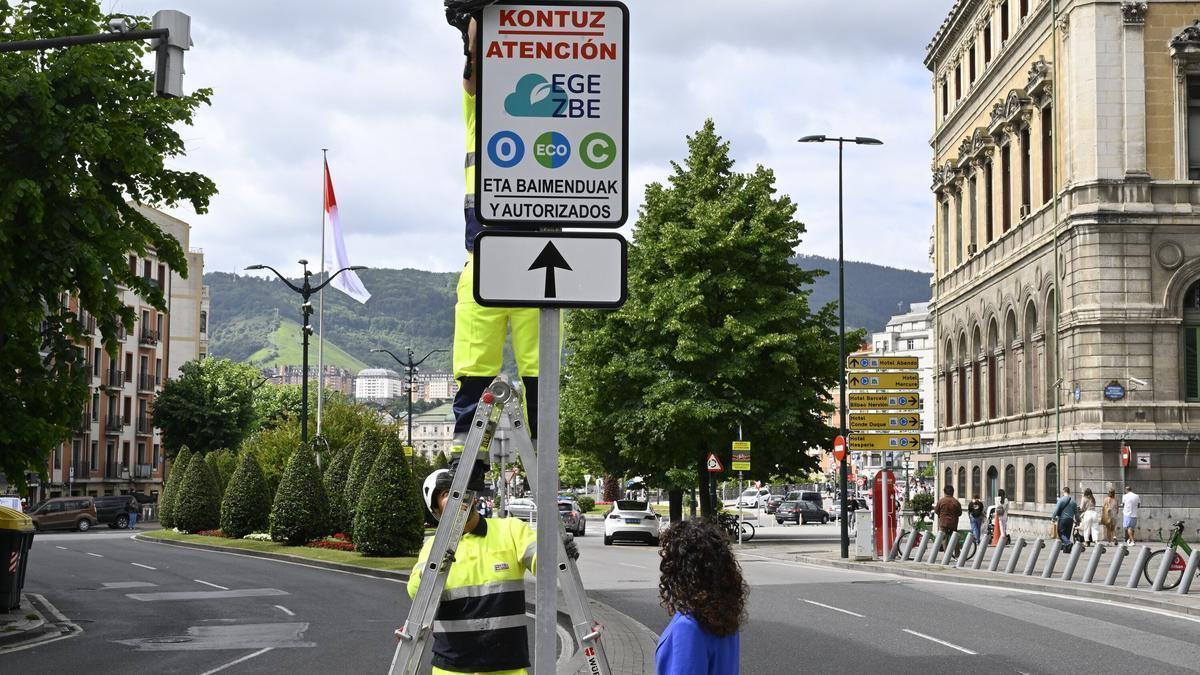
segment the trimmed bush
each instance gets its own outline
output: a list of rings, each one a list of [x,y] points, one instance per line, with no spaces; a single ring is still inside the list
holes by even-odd
[[[587,513],[591,512],[595,506],[595,500],[589,496],[581,496],[576,500],[582,512]]]
[[[345,498],[345,488],[355,452],[352,448],[343,448],[334,458],[324,476],[324,484],[329,501],[330,523],[331,529],[336,533],[344,533],[352,531],[352,525],[349,521],[350,517]]]
[[[361,495],[354,524],[354,542],[356,550],[368,556],[395,556],[415,554],[423,544],[424,524],[424,505],[409,469],[399,438],[388,436],[369,474]]]
[[[192,533],[200,531],[216,529],[220,522],[220,503],[217,493],[218,489],[204,456],[197,453],[191,457],[174,505],[174,517],[176,529]]]
[[[218,492],[222,501],[230,480],[239,463],[237,454],[227,448],[210,452],[205,456],[206,462],[209,466],[218,488]]]
[[[329,511],[328,500],[312,448],[302,445],[292,455],[285,470],[275,497],[270,519],[270,533],[273,540],[296,546],[329,534]]]
[[[231,537],[241,538],[250,533],[268,529],[271,506],[264,476],[257,460],[251,452],[243,452],[237,468],[230,480],[222,502],[220,524],[221,530]]]
[[[347,523],[351,528],[345,532],[352,535],[360,495],[369,473],[379,452],[381,446],[387,435],[376,430],[369,430],[364,433],[359,445],[355,451],[346,483],[344,496],[347,513]]]
[[[171,469],[160,500],[159,522],[163,528],[175,528],[175,506],[176,498],[190,459],[191,453],[188,448],[184,445],[171,463]]]

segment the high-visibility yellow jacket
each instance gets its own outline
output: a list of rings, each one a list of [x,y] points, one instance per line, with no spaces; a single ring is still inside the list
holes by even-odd
[[[529,663],[524,577],[527,571],[536,573],[536,535],[526,522],[513,518],[481,519],[474,531],[463,536],[455,552],[432,629],[434,638],[432,663],[435,669],[464,673],[524,672]],[[416,596],[422,571],[430,553],[433,537],[428,537],[423,546],[407,586],[410,597]]]

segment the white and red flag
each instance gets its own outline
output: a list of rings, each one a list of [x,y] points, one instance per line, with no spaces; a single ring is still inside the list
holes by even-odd
[[[351,266],[347,254],[335,195],[327,161],[323,169],[325,170],[324,208],[326,216],[326,236],[331,245],[325,248],[325,267],[331,273]],[[371,296],[354,270],[346,270],[332,280],[331,285],[361,303],[366,303]]]

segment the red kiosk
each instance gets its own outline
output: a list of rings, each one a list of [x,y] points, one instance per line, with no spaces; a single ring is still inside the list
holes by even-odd
[[[886,557],[891,545],[895,540],[897,532],[896,485],[895,476],[892,471],[884,469],[876,474],[872,488],[873,507],[872,511],[876,554],[880,557]]]

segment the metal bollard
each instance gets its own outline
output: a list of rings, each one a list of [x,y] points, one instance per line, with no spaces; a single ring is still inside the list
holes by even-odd
[[[1091,556],[1083,578],[1080,583],[1088,584],[1092,582],[1097,571],[1101,559],[1107,548],[1102,544],[1097,544]]]
[[[1050,554],[1040,578],[1049,579],[1052,577],[1056,564],[1061,552],[1061,547],[1057,541],[1051,547]]]
[[[1006,540],[1002,536],[999,540],[988,569],[989,572],[995,572],[998,570],[1000,561],[1004,550],[1006,547]]]
[[[1038,538],[1034,541],[1032,549],[1027,559],[1027,563],[1023,575],[1026,576],[1031,576],[1036,566],[1039,555],[1045,544],[1043,538]]]
[[[965,538],[964,543],[955,567],[960,569],[964,567],[968,558],[969,546],[971,542],[975,542],[978,547],[979,543],[975,541],[974,535],[967,535]]]
[[[1026,544],[1026,540],[1023,538],[1019,538],[1014,546],[1013,552],[1005,571],[1006,574],[1013,574],[1019,561],[1020,555]]]
[[[944,542],[944,533],[939,530],[934,540],[932,549],[929,554],[928,559],[923,561],[929,564],[935,563],[938,552],[940,552],[941,547]]]
[[[1070,581],[1073,575],[1083,551],[1085,547],[1081,542],[1075,542],[1072,548],[1071,553],[1066,566],[1060,578],[1062,581]]]
[[[953,553],[959,537],[959,532],[955,531],[951,535],[946,545],[946,549],[941,561],[942,566],[949,565],[953,557]]]
[[[1183,574],[1177,593],[1181,595],[1188,594],[1197,572],[1197,568],[1200,567],[1200,548],[1192,552]]]
[[[914,562],[923,562],[926,549],[927,549],[931,539],[930,532],[926,531],[921,533],[921,540],[916,554],[913,559]]]
[[[917,539],[920,535],[919,531],[913,530],[915,531],[910,532],[908,539],[904,546],[903,551],[900,557],[901,562],[909,560],[910,555],[915,545]]]
[[[1104,584],[1106,586],[1113,586],[1119,573],[1124,557],[1128,554],[1127,546],[1118,546],[1112,563]]]
[[[1143,574],[1150,557],[1151,552],[1148,546],[1143,545],[1136,560],[1131,574],[1127,583],[1126,588],[1133,589],[1137,589],[1139,581]]]
[[[972,566],[973,570],[980,570],[986,556],[989,541],[988,539],[984,539],[977,543],[977,549],[974,562]]]
[[[903,542],[904,530],[901,529],[898,534],[893,545],[890,550],[886,559],[889,562],[894,560],[899,553],[901,546]]]
[[[1166,577],[1171,565],[1175,559],[1176,553],[1176,547],[1172,544],[1166,549],[1161,563],[1156,573],[1154,582],[1152,586],[1153,591],[1161,591],[1165,582]]]

